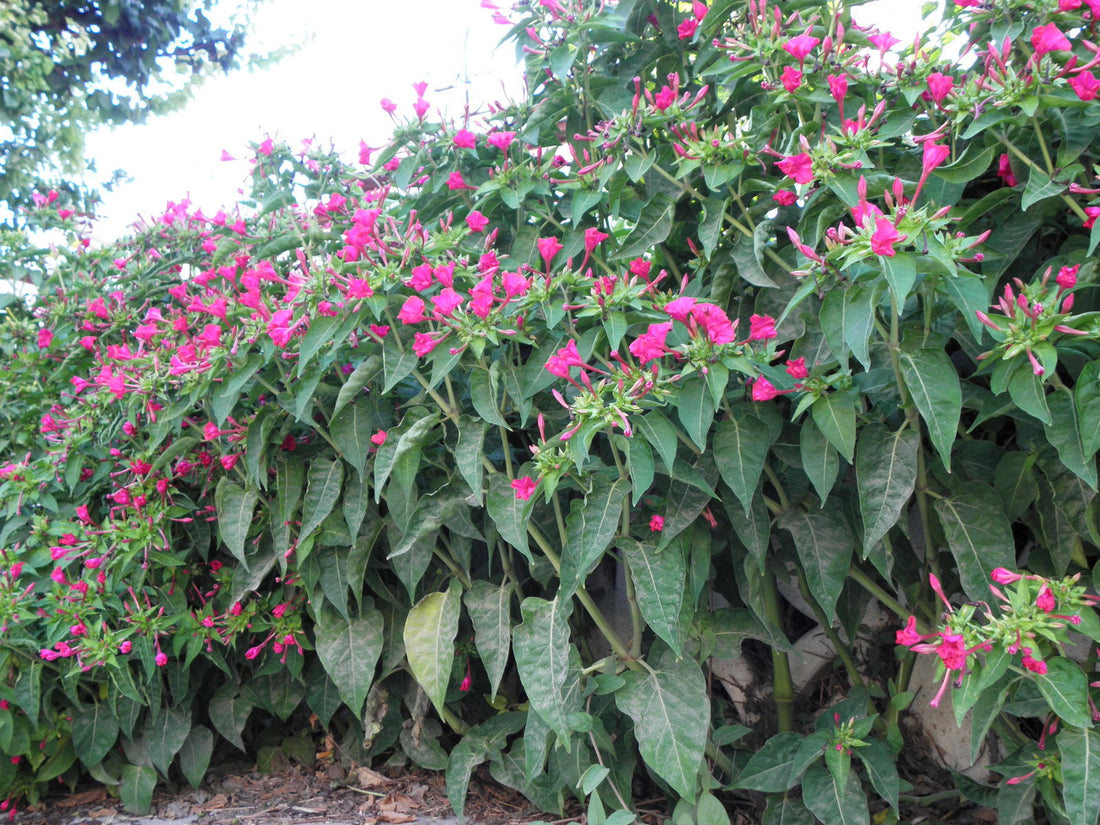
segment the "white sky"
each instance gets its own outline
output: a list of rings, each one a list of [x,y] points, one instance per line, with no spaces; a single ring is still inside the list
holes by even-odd
[[[184,109],[141,125],[100,131],[88,137],[86,155],[103,174],[122,167],[134,181],[105,194],[95,235],[103,240],[124,233],[138,215],[157,216],[168,201],[187,197],[208,214],[233,203],[248,174],[246,162],[221,162],[223,149],[237,157],[247,157],[246,144],[272,136],[293,143],[311,136],[348,154],[357,152],[360,139],[375,147],[382,144],[390,134],[391,120],[379,107],[384,96],[398,104],[400,116],[411,114],[414,81],[428,82],[427,100],[453,117],[460,117],[467,94],[476,110],[482,102],[520,96],[521,78],[512,44],[496,46],[508,28],[497,24],[477,0],[270,0],[257,11],[256,48],[305,43],[301,50],[267,70],[219,76],[207,82]],[[919,0],[876,0],[856,15],[860,23],[875,21],[905,40],[919,27]],[[511,0],[497,0],[498,5],[509,6]]]

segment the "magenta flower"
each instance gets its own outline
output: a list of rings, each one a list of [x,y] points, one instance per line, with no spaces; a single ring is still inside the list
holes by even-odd
[[[1008,570],[1002,567],[997,567],[991,573],[991,578],[996,582],[1003,585],[1012,584],[1020,580],[1023,576]]]
[[[38,331],[37,338],[38,349],[47,349],[51,346],[54,336],[51,330],[43,328]]]
[[[448,175],[447,185],[450,190],[475,190],[478,188],[467,183],[464,179],[460,171],[453,171]]]
[[[775,319],[769,316],[753,314],[750,318],[750,330],[749,341],[768,340],[777,336],[775,325]]]
[[[802,34],[790,39],[783,45],[783,49],[798,61],[801,65],[810,52],[821,42],[819,38],[813,37],[807,34]]]
[[[1042,56],[1053,51],[1067,51],[1071,49],[1071,43],[1053,22],[1044,26],[1037,27],[1033,30],[1030,40],[1037,56]]]
[[[424,314],[425,302],[419,296],[409,296],[400,309],[397,317],[405,324],[415,324],[427,320],[428,316]]]
[[[782,206],[790,206],[796,203],[797,199],[797,196],[795,192],[790,190],[779,190],[772,195],[772,197],[775,202]]]
[[[786,91],[793,94],[801,85],[803,77],[803,73],[791,66],[785,66],[781,74],[780,81]]]
[[[804,152],[797,155],[785,157],[778,161],[776,165],[784,174],[792,178],[796,183],[807,184],[813,181],[814,177],[812,166],[812,159],[809,154]]]
[[[943,163],[950,154],[950,148],[945,145],[938,144],[932,141],[927,141],[923,143],[922,158],[922,162],[923,174],[926,175]]]
[[[1046,663],[1043,661],[1034,659],[1030,652],[1026,652],[1022,658],[1022,664],[1027,670],[1040,675],[1046,674],[1048,670]]]
[[[488,218],[478,211],[474,209],[466,218],[467,225],[471,232],[479,233],[485,230],[489,222]]]
[[[551,236],[537,239],[536,244],[544,263],[544,267],[548,270],[552,261],[561,250],[563,246],[557,238]]]
[[[848,79],[846,74],[842,72],[839,76],[831,74],[827,76],[828,87],[831,95],[838,104],[842,103],[846,96],[848,88]]]
[[[1007,153],[1002,153],[998,160],[998,168],[997,173],[1006,186],[1013,187],[1017,185],[1018,181],[1013,172],[1010,159]]]
[[[397,105],[393,101],[388,98],[383,98],[380,102],[380,106],[386,113],[391,114],[396,111]]]
[[[500,150],[505,153],[513,141],[516,133],[508,131],[502,131],[493,133],[487,137],[487,144]]]
[[[1036,599],[1036,606],[1042,611],[1046,613],[1052,613],[1056,606],[1056,600],[1053,593],[1048,585],[1044,583],[1040,589]]]
[[[476,148],[476,138],[473,133],[465,129],[459,129],[452,138],[453,145],[458,148],[466,148],[471,149]]]
[[[654,107],[659,111],[663,112],[669,108],[676,100],[676,92],[666,84],[661,89],[656,95],[654,99]]]
[[[555,376],[569,378],[571,367],[576,366],[584,367],[584,363],[579,354],[575,340],[570,340],[565,346],[561,348],[553,355],[548,358],[545,364],[545,369]]]
[[[385,442],[387,438],[387,432],[381,429],[371,436],[370,441],[377,446],[382,446]]]
[[[651,532],[660,532],[664,529],[665,519],[660,515],[655,515],[651,517],[649,524],[649,528]]]
[[[537,486],[537,482],[529,476],[525,476],[511,481],[511,486],[515,492],[515,499],[524,501],[529,500]]]
[[[1061,267],[1056,277],[1056,282],[1060,289],[1066,290],[1074,288],[1077,282],[1077,274],[1079,270],[1079,265]]]
[[[431,353],[444,337],[437,337],[432,333],[417,333],[414,335],[413,352],[419,359]]]
[[[440,293],[431,299],[433,305],[435,316],[448,317],[465,301],[465,297],[451,287],[445,287]]]
[[[800,358],[788,361],[785,370],[792,378],[799,380],[807,378],[809,374],[805,364],[805,357]]]
[[[716,305],[701,303],[694,306],[691,311],[691,318],[703,328],[711,344],[718,345],[733,343],[736,339],[736,324],[732,323],[724,311]]]
[[[627,349],[644,364],[661,357],[668,351],[665,342],[666,338],[672,327],[672,321],[658,324],[650,324],[647,331],[632,342]]]
[[[939,72],[934,72],[927,79],[927,83],[929,92],[933,101],[938,105],[954,90],[954,82],[952,77],[943,74]]]
[[[610,236],[594,227],[590,227],[585,230],[584,237],[584,245],[586,253],[590,255],[596,248],[596,247]]]
[[[1087,206],[1083,208],[1087,216],[1087,217],[1082,226],[1086,229],[1091,229],[1100,215],[1100,207],[1092,206]]]
[[[1095,99],[1100,91],[1100,81],[1095,77],[1091,71],[1084,71],[1071,78],[1068,82],[1078,96],[1083,101],[1091,101]]]
[[[888,32],[874,34],[868,38],[869,42],[881,51],[880,52],[884,53],[894,46],[901,42],[900,39],[894,37]]]
[[[923,641],[928,637],[917,632],[915,616],[908,616],[905,628],[896,632],[896,644],[910,647]]]
[[[677,31],[679,39],[684,40],[690,39],[694,36],[698,26],[698,22],[693,16],[685,19],[679,24]]]
[[[762,402],[771,400],[778,396],[780,392],[768,379],[763,376],[759,376],[752,382],[751,391],[751,397],[753,401]]]
[[[684,323],[687,323],[688,318],[696,303],[694,298],[687,296],[681,296],[668,303],[664,308],[665,312],[671,317]]]
[[[884,217],[877,217],[875,230],[871,237],[871,249],[879,256],[891,257],[895,256],[894,243],[903,240],[908,236],[901,235],[891,221]]]

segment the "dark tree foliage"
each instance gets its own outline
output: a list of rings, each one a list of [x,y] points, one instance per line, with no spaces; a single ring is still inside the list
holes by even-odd
[[[234,68],[243,58],[250,2],[220,3],[214,0],[7,0],[0,4],[0,221],[8,222],[36,188],[57,184],[61,175],[80,170],[85,133],[92,127],[142,121],[149,115],[179,107],[187,98],[194,86],[212,72]]]

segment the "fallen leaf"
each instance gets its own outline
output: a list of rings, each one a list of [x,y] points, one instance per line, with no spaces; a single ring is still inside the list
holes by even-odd
[[[377,787],[389,784],[390,780],[385,776],[365,766],[357,766],[354,770],[354,776],[356,784],[360,787],[365,788]]]
[[[86,791],[72,795],[56,802],[56,806],[64,808],[74,807],[100,801],[106,798],[106,793],[104,789],[100,788]]]
[[[379,817],[382,821],[396,825],[400,823],[406,823],[415,821],[416,817],[410,814],[393,811],[381,811]]]

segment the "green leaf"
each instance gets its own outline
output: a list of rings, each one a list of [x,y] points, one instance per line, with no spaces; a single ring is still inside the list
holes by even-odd
[[[299,534],[300,539],[309,536],[326,519],[340,499],[344,474],[343,463],[337,459],[332,461],[318,457],[311,462],[307,478],[307,487],[303,503],[302,525]]]
[[[383,368],[385,379],[381,394],[386,395],[395,386],[413,372],[419,360],[410,347],[401,350],[394,336],[388,336],[383,348]]]
[[[897,522],[915,487],[919,444],[919,436],[911,430],[891,431],[876,423],[863,429],[858,442],[855,463],[858,495],[864,531],[863,542],[863,555],[865,559],[870,550]]]
[[[228,377],[222,383],[213,393],[211,399],[211,417],[217,424],[221,425],[232,411],[238,399],[241,389],[247,384],[258,369],[265,363],[265,359],[259,353],[253,353],[241,364],[228,373]]]
[[[99,763],[117,741],[120,728],[118,721],[113,712],[104,704],[98,703],[84,708],[73,717],[72,726],[72,742],[81,761],[86,767],[93,767]]]
[[[1076,409],[1074,392],[1063,388],[1052,393],[1046,398],[1052,421],[1043,427],[1048,440],[1057,450],[1061,462],[1093,489],[1097,489],[1097,473],[1096,462],[1092,454],[1085,454],[1084,442],[1085,436],[1080,427],[1081,420]],[[1096,422],[1088,422],[1095,431]]]
[[[498,381],[496,373],[493,369],[486,370],[474,367],[469,375],[470,383],[470,397],[474,407],[479,416],[490,424],[507,427],[506,421],[499,411],[499,400]],[[495,367],[500,362],[492,362]]]
[[[665,650],[650,663],[652,670],[627,672],[623,674],[625,685],[614,694],[619,708],[633,719],[640,753],[648,766],[682,796],[690,801],[696,798],[705,743],[710,721],[710,704],[707,697],[706,683],[698,664],[690,656],[677,660],[673,651]]]
[[[769,797],[762,820],[761,825],[814,825],[817,821],[814,817],[806,808],[802,801],[784,794],[783,796],[774,795]]]
[[[454,645],[461,607],[461,585],[453,579],[447,591],[428,594],[411,608],[406,618],[403,637],[410,668],[414,677],[424,690],[441,716],[443,716],[447,689],[455,655]]]
[[[951,183],[966,183],[981,175],[988,169],[995,153],[996,147],[991,145],[984,149],[978,149],[976,144],[970,144],[959,158],[951,164],[934,169],[933,174]]]
[[[1035,457],[1020,451],[1005,452],[994,472],[994,487],[1001,497],[1005,513],[1010,522],[1017,520],[1038,496],[1039,488],[1033,468]]]
[[[828,619],[832,621],[836,615],[836,605],[848,575],[854,542],[851,531],[840,509],[835,507],[809,513],[794,508],[782,513],[778,525],[792,534],[806,577],[806,581],[812,596],[818,602]]]
[[[562,550],[559,577],[561,599],[569,598],[583,585],[588,576],[597,565],[616,532],[623,509],[623,503],[630,489],[629,482],[619,478],[611,485],[603,476],[597,478],[591,490],[583,500],[574,499],[569,516],[566,520],[566,543]]]
[[[739,789],[771,793],[781,793],[788,790],[797,777],[791,775],[795,758],[804,741],[801,735],[791,732],[775,734],[751,757],[736,779],[735,787]]]
[[[962,395],[958,374],[947,353],[942,349],[929,347],[910,349],[903,346],[899,358],[903,378],[912,398],[927,426],[932,442],[940,456],[946,469],[951,470],[951,450],[961,415]]]
[[[1100,732],[1090,726],[1084,729],[1068,727],[1058,733],[1056,741],[1060,752],[1063,784],[1063,796],[1066,812],[1070,825],[1096,825],[1100,816]]]
[[[614,257],[619,258],[631,258],[639,256],[649,251],[655,246],[666,240],[672,228],[676,202],[661,192],[647,202],[643,208],[637,222]]]
[[[657,411],[650,411],[640,417],[636,418],[634,424],[636,434],[641,435],[659,455],[669,470],[675,465],[678,444],[678,440],[675,428],[664,415]]]
[[[187,737],[191,727],[191,713],[177,708],[163,710],[154,718],[147,722],[144,731],[146,750],[155,768],[166,775],[175,755],[179,751]]]
[[[971,481],[954,488],[951,497],[935,500],[935,509],[940,519],[948,545],[956,561],[962,586],[969,598],[979,600],[987,598],[990,572],[996,567],[1015,568],[1015,547],[1009,523],[1004,515],[1000,497],[993,488],[983,482]]]
[[[396,431],[391,430],[385,443],[379,447],[374,459],[374,485],[376,502],[380,501],[384,487],[399,460],[411,451],[418,450],[424,445],[439,421],[440,416],[438,412],[427,413],[422,409],[409,411]]]
[[[376,411],[374,403],[366,397],[361,397],[333,417],[330,424],[329,433],[338,450],[360,476],[365,473],[368,458],[374,446],[370,439],[375,432],[375,417]]]
[[[374,673],[383,645],[383,618],[380,612],[372,608],[363,611],[358,618],[346,619],[334,611],[324,610],[317,616],[316,635],[316,647],[318,655],[328,675],[336,685],[344,702],[357,717],[361,717],[366,697],[374,680]]]
[[[1032,205],[1041,200],[1058,195],[1064,188],[1064,184],[1058,183],[1053,180],[1036,166],[1031,166],[1028,182],[1021,200],[1021,209],[1026,212]]]
[[[1050,425],[1052,421],[1042,378],[1035,375],[1027,358],[1020,356],[1013,365],[1007,381],[1007,388],[1012,401],[1022,410],[1038,419],[1046,425]]]
[[[218,483],[215,493],[215,506],[218,516],[218,529],[222,540],[231,554],[245,565],[245,542],[252,523],[253,511],[258,500],[258,493],[254,490],[245,490],[223,476]]]
[[[513,650],[520,679],[533,709],[558,736],[560,741],[567,743],[571,737],[564,700],[564,688],[569,671],[569,653],[571,645],[568,618],[572,608],[572,601],[556,599],[549,601],[535,597],[527,597],[520,606],[524,621],[513,630]]]
[[[511,602],[513,586],[509,585],[496,585],[483,579],[473,580],[463,599],[473,625],[478,654],[489,677],[492,695],[496,696],[507,664],[511,647]]]
[[[696,374],[680,382],[679,390],[675,402],[678,416],[687,434],[700,449],[707,449],[707,436],[714,418],[715,409],[707,382],[702,376]]]
[[[891,257],[881,257],[884,274],[898,306],[903,306],[915,283],[917,273],[915,260],[909,253],[899,252]]]
[[[876,793],[889,804],[896,814],[898,810],[898,798],[900,790],[900,782],[895,760],[887,747],[877,740],[873,739],[866,742],[865,746],[853,749],[855,753],[863,763]]]
[[[803,421],[800,431],[800,456],[804,470],[817,493],[823,507],[835,482],[840,466],[839,457],[835,447],[824,436],[811,417]]]
[[[727,497],[723,499],[723,506],[738,538],[755,561],[760,572],[764,573],[771,531],[771,520],[761,493],[757,492],[749,512],[745,514]]]
[[[1091,728],[1092,720],[1088,702],[1088,678],[1076,663],[1062,656],[1054,656],[1047,660],[1047,672],[1036,677],[1037,686],[1053,711],[1068,725],[1080,728]]]
[[[628,571],[634,583],[638,605],[647,624],[677,655],[681,654],[685,639],[680,617],[683,606],[687,569],[682,543],[677,540],[659,552],[653,544],[644,544],[632,539],[621,539],[619,543]]]
[[[741,503],[746,515],[748,515],[772,440],[769,428],[762,420],[754,415],[748,414],[726,418],[720,423],[714,439],[713,454],[721,476]]]
[[[1087,457],[1093,456],[1100,447],[1100,362],[1091,361],[1081,370],[1074,387],[1074,399],[1079,421],[1083,450]]]
[[[870,819],[867,801],[858,778],[854,772],[849,772],[845,784],[840,786],[831,772],[822,764],[814,764],[807,770],[802,782],[803,792],[803,800],[809,810],[821,821],[830,825],[869,825]]]
[[[212,756],[214,740],[213,733],[206,727],[202,725],[197,725],[191,729],[179,751],[179,762],[181,771],[184,777],[193,788],[198,788],[201,784]]]
[[[533,503],[531,499],[525,501],[517,498],[514,490],[506,477],[499,473],[490,475],[490,485],[486,502],[487,511],[501,536],[507,543],[518,550],[531,561],[532,559],[528,545],[527,524]]]
[[[124,765],[121,770],[121,780],[119,788],[120,798],[126,811],[132,814],[141,815],[150,812],[153,792],[156,784],[156,771],[150,766]]]
[[[484,471],[482,462],[484,441],[488,426],[486,422],[463,415],[458,422],[458,442],[454,452],[456,465],[462,477],[470,487],[472,495],[480,499],[483,493]]]
[[[216,697],[210,701],[208,709],[210,720],[219,734],[242,751],[246,751],[241,735],[253,707],[251,703],[243,699],[238,698]]]
[[[849,463],[853,460],[856,437],[856,419],[853,395],[849,392],[834,392],[822,396],[815,401],[811,408],[812,417],[821,432]]]
[[[355,399],[359,393],[374,377],[381,370],[382,362],[378,355],[372,355],[359,364],[341,387],[339,391],[333,409],[333,417],[339,414],[341,410]]]

